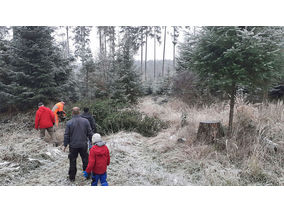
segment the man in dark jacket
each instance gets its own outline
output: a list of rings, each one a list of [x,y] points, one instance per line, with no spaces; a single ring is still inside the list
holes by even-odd
[[[38,105],[38,109],[36,113],[35,122],[35,128],[36,130],[40,130],[40,138],[42,138],[42,140],[45,136],[45,129],[49,133],[52,139],[53,140],[54,140],[53,131],[53,126],[55,122],[55,117],[53,113],[49,108],[45,107],[43,103],[40,102]]]
[[[91,128],[93,132],[93,133],[97,133],[95,121],[93,117],[89,112],[89,108],[85,107],[84,107],[83,111],[85,112],[81,114],[81,117],[85,118],[89,121]],[[92,142],[88,140],[88,148],[90,149],[92,146]]]
[[[76,164],[76,160],[78,156],[78,152],[80,155],[82,160],[83,166],[83,170],[84,172],[87,167],[88,163],[88,153],[87,151],[88,147],[87,143],[87,139],[91,140],[92,138],[93,133],[92,132],[91,127],[87,119],[81,117],[80,114],[80,110],[78,107],[74,107],[72,110],[73,118],[67,122],[64,137],[64,152],[66,149],[67,145],[69,145],[69,153],[68,157],[70,161],[69,173],[69,177],[70,181],[75,181],[76,172],[77,172]]]
[[[83,111],[85,112],[81,114],[81,117],[85,118],[89,121],[91,128],[94,134],[95,133],[97,132],[96,127],[95,121],[93,117],[89,112],[89,108],[85,107],[84,107]]]

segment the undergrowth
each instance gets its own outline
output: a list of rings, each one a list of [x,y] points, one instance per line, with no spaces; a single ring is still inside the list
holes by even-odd
[[[164,128],[167,128],[168,124],[160,119],[155,117],[151,117],[134,109],[134,106],[127,104],[119,103],[113,100],[109,99],[101,100],[97,99],[96,101],[88,102],[82,102],[73,104],[73,106],[78,106],[82,112],[84,107],[89,107],[89,113],[93,115],[96,123],[97,130],[100,134],[105,135],[118,132],[123,130],[126,131],[134,131],[139,133],[144,136],[149,137],[156,136],[159,131]],[[67,120],[71,119],[72,115],[72,111],[71,107],[67,109]]]

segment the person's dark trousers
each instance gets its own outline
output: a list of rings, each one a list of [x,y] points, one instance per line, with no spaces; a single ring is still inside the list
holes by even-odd
[[[103,186],[108,186],[108,182],[106,181],[107,177],[107,173],[106,172],[103,174],[92,174],[92,181],[91,186],[97,186],[98,182],[99,179],[101,184]]]
[[[83,166],[83,170],[84,172],[87,167],[88,163],[88,155],[87,151],[88,147],[86,143],[86,146],[83,148],[75,148],[69,147],[69,153],[68,157],[70,161],[69,174],[69,179],[71,180],[75,180],[76,173],[77,171],[76,164],[76,160],[78,156],[78,152],[80,155],[82,160]]]
[[[90,150],[92,147],[93,146],[91,141],[88,139],[88,149]]]

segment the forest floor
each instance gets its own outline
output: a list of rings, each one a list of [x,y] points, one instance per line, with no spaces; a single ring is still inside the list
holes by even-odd
[[[231,159],[230,147],[226,147],[226,151],[219,151],[213,145],[199,144],[195,143],[197,129],[200,119],[219,120],[223,123],[227,123],[228,105],[217,108],[205,108],[198,111],[191,109],[183,103],[174,99],[147,97],[140,100],[139,109],[143,113],[163,119],[169,123],[170,127],[161,131],[154,137],[144,137],[134,132],[120,132],[103,137],[110,151],[111,162],[108,168],[108,185],[117,186],[160,185],[284,185],[283,172],[283,159],[280,155],[273,158],[277,163],[270,168],[265,165],[255,157],[244,159],[242,163],[236,163]],[[44,140],[39,139],[39,132],[33,129],[34,113],[14,115],[11,119],[7,117],[1,117],[0,128],[0,185],[29,186],[37,185],[42,186],[89,186],[91,181],[82,177],[82,165],[81,158],[77,157],[77,173],[75,182],[71,183],[68,179],[68,170],[69,166],[68,151],[64,152],[62,146],[54,148],[47,133]],[[64,127],[56,129],[56,137],[58,141],[63,141]],[[185,124],[181,126],[182,118],[186,114],[188,118]],[[184,138],[184,142],[178,142],[178,138]]]
[[[44,140],[39,139],[39,133],[33,127],[33,115],[29,113],[16,115],[11,119],[3,118],[0,127],[0,134],[1,138],[0,145],[0,185],[14,185],[18,186],[27,185],[31,186],[36,185],[47,186],[62,185],[80,185],[78,186],[90,185],[90,180],[86,180],[82,175],[82,164],[80,156],[77,159],[77,170],[76,180],[73,184],[68,179],[68,170],[69,164],[68,155],[68,151],[63,152],[63,146],[54,147],[47,132]],[[144,137],[137,133],[131,132],[121,132],[109,135],[103,138],[109,148],[111,157],[111,163],[108,169],[108,179],[109,185],[184,185],[190,185],[190,182],[184,179],[182,172],[178,171],[173,172],[163,160],[159,158],[155,152],[156,144],[150,141],[156,137],[150,138]],[[57,140],[63,142],[64,127],[59,127],[55,133]],[[177,164],[173,162],[175,168]],[[165,145],[166,150],[169,146]]]

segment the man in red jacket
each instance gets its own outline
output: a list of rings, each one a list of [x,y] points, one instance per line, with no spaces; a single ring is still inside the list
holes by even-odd
[[[97,186],[98,182],[99,179],[100,181],[102,186],[108,186],[107,179],[106,181],[107,175],[107,167],[110,163],[110,156],[109,151],[106,145],[105,146],[106,143],[102,141],[100,134],[97,133],[93,135],[92,140],[94,146],[90,149],[88,166],[87,167],[85,171],[83,172],[85,177],[86,177],[87,179],[92,172],[92,181],[91,185],[93,186]]]
[[[36,130],[40,130],[40,138],[42,138],[42,140],[45,136],[45,129],[49,133],[52,139],[53,140],[54,140],[53,131],[53,126],[55,122],[55,117],[53,112],[48,108],[43,105],[43,103],[39,103],[38,105],[38,109],[36,113],[35,122],[35,128]]]

